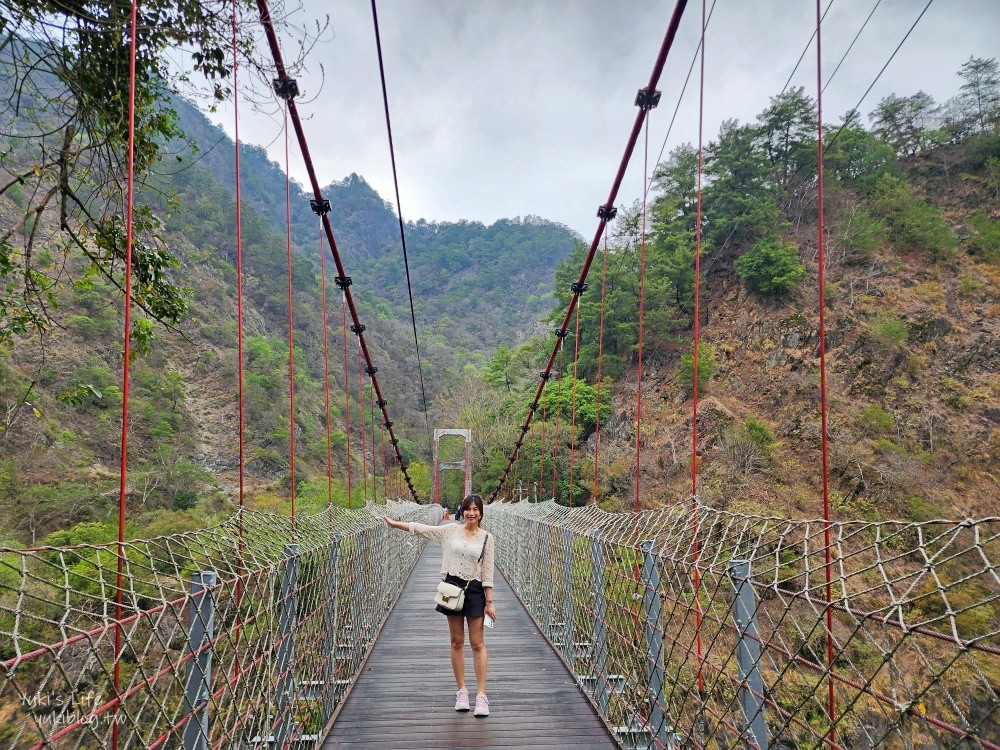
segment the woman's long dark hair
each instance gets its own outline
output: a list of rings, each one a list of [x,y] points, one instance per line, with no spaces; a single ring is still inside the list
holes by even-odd
[[[480,518],[477,525],[481,528],[484,511],[484,507],[482,499],[478,494],[470,494],[463,499],[459,507],[458,512],[460,519],[464,518],[464,511],[472,505],[477,507],[480,513]]]

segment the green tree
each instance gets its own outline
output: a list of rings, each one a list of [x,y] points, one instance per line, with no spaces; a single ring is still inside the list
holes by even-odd
[[[706,157],[705,172],[709,184],[703,191],[703,203],[706,214],[706,238],[717,253],[731,252],[734,247],[744,247],[758,240],[777,225],[780,213],[771,190],[773,179],[772,165],[759,147],[759,129],[752,126],[742,126],[733,120],[722,123],[718,142],[710,144]]]
[[[796,246],[773,236],[761,240],[749,251],[740,257],[733,266],[737,274],[751,289],[766,294],[781,294],[787,292],[801,281],[806,276],[806,269],[799,259]]]
[[[698,386],[700,391],[713,376],[717,366],[715,361],[714,348],[708,342],[698,342]],[[693,387],[694,381],[694,352],[681,355],[680,365],[677,372],[678,383],[683,387],[689,389]]]
[[[13,177],[0,185],[0,194],[15,187],[32,197],[0,240],[0,275],[11,281],[0,288],[0,311],[7,323],[0,326],[0,343],[16,335],[41,334],[49,325],[64,267],[78,275],[83,266],[104,276],[120,289],[124,287],[125,229],[123,221],[128,140],[129,56],[130,5],[127,1],[65,3],[48,0],[12,0],[5,5],[0,48],[0,89],[19,125],[9,147],[0,154],[0,169]],[[207,81],[211,96],[218,100],[227,96],[231,46],[230,6],[221,0],[150,0],[139,8],[136,54],[134,156],[139,199],[134,211],[133,298],[148,317],[177,324],[187,313],[188,292],[171,277],[178,264],[166,245],[162,225],[142,199],[142,187],[178,129],[169,89],[188,80],[173,68],[167,51],[177,48],[189,49],[192,68]],[[141,314],[136,316],[134,334],[140,345],[148,343],[149,333],[140,329]],[[38,231],[44,215],[58,230],[53,234]],[[58,257],[81,258],[87,263],[62,265]],[[242,49],[252,49],[253,39],[241,34]],[[43,244],[54,252],[47,254],[36,252]],[[61,133],[61,142],[53,143],[52,133]]]
[[[962,65],[959,74],[963,81],[958,99],[962,119],[972,124],[972,130],[984,135],[995,131],[1000,124],[1000,64],[995,57],[990,59],[971,57]]]
[[[486,368],[485,375],[487,382],[496,387],[503,387],[510,393],[512,385],[510,373],[513,357],[511,350],[503,345],[498,346],[498,347]]]
[[[805,93],[804,87],[797,87],[771,98],[769,106],[757,117],[760,124],[760,136],[765,154],[773,167],[775,183],[783,189],[788,189],[791,183],[807,166],[815,163],[817,126],[815,103]]]
[[[933,97],[921,91],[909,97],[902,97],[892,94],[882,99],[869,116],[873,123],[875,133],[894,148],[899,155],[913,155],[926,147],[932,118],[936,106]]]

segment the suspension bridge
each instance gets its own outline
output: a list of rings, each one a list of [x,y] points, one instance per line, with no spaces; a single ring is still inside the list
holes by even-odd
[[[656,87],[687,2],[677,2],[648,83],[638,90],[636,119],[596,231],[526,418],[483,520],[497,540],[501,617],[487,641],[495,661],[492,715],[483,721],[451,712],[444,631],[430,604],[435,552],[413,536],[390,533],[380,516],[438,524],[443,507],[420,503],[400,450],[339,251],[296,107],[297,84],[286,72],[266,1],[257,4],[276,72],[275,86],[309,171],[314,208],[334,262],[343,299],[345,380],[348,374],[346,325],[357,338],[358,373],[366,373],[399,469],[389,480],[383,432],[383,496],[395,498],[376,505],[374,432],[370,444],[373,484],[364,508],[337,508],[310,517],[295,513],[294,428],[290,430],[292,518],[248,510],[243,504],[243,412],[240,398],[240,507],[234,516],[213,528],[146,540],[125,540],[129,338],[126,334],[119,541],[108,544],[0,549],[0,748],[227,748],[420,747],[825,748],[940,748],[1000,750],[1000,628],[989,616],[1000,599],[1000,519],[921,522],[834,522],[831,517],[827,484],[823,301],[822,113],[818,133],[820,356],[824,498],[821,518],[797,520],[732,513],[704,506],[698,495],[697,449],[692,449],[692,494],[685,502],[654,510],[641,510],[636,434],[636,509],[629,513],[511,499],[523,473],[518,454],[570,328],[629,161],[660,94]],[[289,241],[289,411],[295,410]],[[642,323],[640,306],[637,425],[641,426]],[[698,307],[695,295],[695,369],[697,373]],[[822,15],[817,2],[817,69]],[[697,431],[697,377],[691,429]],[[350,483],[350,439],[345,462]]]

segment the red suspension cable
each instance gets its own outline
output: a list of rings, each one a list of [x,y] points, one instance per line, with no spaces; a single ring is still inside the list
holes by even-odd
[[[827,386],[825,354],[825,275],[823,143],[821,27],[822,23],[821,2],[816,0],[817,93],[817,159],[818,181],[818,263],[819,331],[822,470],[825,560],[826,631],[828,671],[828,716],[830,724],[829,734],[831,742],[836,743],[836,709],[834,685],[835,666],[834,661],[831,532],[831,519],[829,493]]]
[[[293,321],[293,300],[291,238],[290,173],[290,158],[288,128],[288,109],[286,105],[284,116],[286,192],[286,248],[287,270],[288,320],[289,381],[289,441],[290,475],[291,533],[293,543],[295,538],[296,507],[295,488],[295,406],[294,383],[294,344]]]
[[[697,676],[699,696],[704,697],[703,653],[701,636],[702,614],[700,598],[700,559],[698,479],[697,460],[697,429],[700,329],[700,264],[702,233],[703,138],[703,126],[705,79],[705,64],[706,0],[702,0],[702,17],[700,55],[700,76],[697,181],[696,237],[694,291],[693,352],[692,457],[692,531],[695,611],[696,625],[696,649],[698,664]]]
[[[648,111],[648,107],[640,106],[608,197],[598,211],[599,223],[582,268],[577,283],[581,285],[585,282],[591,265],[608,222],[613,218],[615,201]],[[654,100],[659,95],[656,88],[688,0],[677,0],[649,80],[640,92],[636,102]],[[558,340],[551,352],[524,424],[530,424],[538,405],[559,348]],[[561,324],[557,330],[566,331],[577,302],[577,296],[573,294]],[[509,457],[500,481],[490,497],[490,501],[495,499],[501,484],[508,474],[516,456],[516,447]]]
[[[124,546],[125,534],[129,394],[131,311],[133,229],[135,125],[136,56],[137,38],[137,0],[133,0],[131,10],[130,75],[129,85],[126,228],[124,298],[123,391],[121,434],[120,478],[118,516],[117,563],[116,579],[113,687],[116,697],[120,695],[120,669],[122,649],[123,583],[125,551]],[[119,722],[114,720],[112,732],[112,749],[119,750]]]
[[[325,413],[327,450],[327,507],[329,516],[333,500],[332,465],[332,443],[331,410],[329,369],[329,338],[328,325],[327,286],[325,274],[325,253],[323,232],[320,226],[319,239],[319,252],[321,263],[321,291],[323,322],[324,375]]]
[[[368,486],[367,482],[368,478],[367,453],[366,438],[366,422],[363,375],[363,360],[361,351],[359,346],[357,356],[358,366],[359,400],[360,406],[359,415],[360,419],[361,449],[361,455],[363,475],[363,500],[367,503],[368,493]]]
[[[345,410],[345,439],[348,509],[353,508],[352,495],[352,478],[350,436],[350,398],[351,382],[348,353],[347,336],[347,304],[346,295],[343,295],[342,307],[343,327],[342,325],[343,348],[344,376]]]
[[[576,429],[577,383],[579,352],[580,330],[580,305],[577,305],[574,344],[573,375],[571,417],[569,468],[569,483],[568,496],[570,509],[575,505],[573,496]]]
[[[541,438],[539,442],[539,492],[544,494],[545,454],[545,447],[547,416],[547,407],[543,400],[542,408]]]
[[[601,296],[598,338],[598,348],[595,408],[595,420],[593,482],[593,502],[598,503],[598,469],[600,438],[600,418],[602,363],[605,305],[607,266],[607,237],[605,233],[603,245],[601,287]]]
[[[239,121],[238,55],[237,38],[237,0],[233,0],[232,17],[233,80],[235,187],[236,276],[236,291],[238,354],[238,428],[239,450],[239,485],[237,529],[237,558],[236,609],[237,627],[235,636],[236,652],[234,659],[234,675],[238,674],[240,669],[239,648],[241,633],[239,626],[244,585],[242,574],[243,568],[244,541],[243,537],[245,490],[244,430],[245,426],[244,407],[244,342],[243,319],[242,252],[241,183]]]
[[[647,220],[648,168],[648,119],[647,117],[644,141],[643,202],[640,251],[640,270],[638,324],[637,391],[635,474],[635,511],[640,512],[640,474],[641,452],[641,421],[642,387],[644,340],[644,293],[645,271],[646,230]]]
[[[555,419],[552,454],[553,465],[552,478],[552,497],[557,499],[557,476],[558,456],[560,448],[560,416],[562,404],[561,403],[561,391],[564,369],[563,358],[564,360],[563,347],[565,339],[564,337],[559,340],[559,365],[556,396]]]
[[[294,128],[315,202],[320,205],[325,204],[304,132],[295,101],[298,91],[297,83],[289,77],[284,65],[280,46],[268,6],[267,0],[256,0],[260,18],[276,69],[275,89],[286,102],[287,110]],[[338,285],[343,284],[345,301],[353,323],[352,328],[357,330],[359,344],[368,367],[374,372],[375,368],[363,332],[365,328],[361,323],[350,289],[351,279],[346,273],[328,215],[323,213],[322,221],[331,253],[338,272]],[[414,500],[419,501],[419,497],[406,470],[399,444],[390,428],[394,449],[411,496]],[[383,417],[389,421],[387,406],[376,376],[372,374],[373,388],[381,406]]]

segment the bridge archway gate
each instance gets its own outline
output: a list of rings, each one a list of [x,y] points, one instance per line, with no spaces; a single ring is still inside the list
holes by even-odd
[[[472,493],[471,459],[471,448],[472,434],[470,429],[435,429],[433,435],[433,485],[432,492],[433,502],[439,505],[441,504],[441,486],[440,471],[445,470],[463,470],[464,474],[463,497],[467,496]],[[464,438],[464,460],[460,462],[440,462],[440,439],[446,436],[456,436]]]
[[[497,536],[498,565],[544,635],[558,651],[584,691],[627,748],[779,747],[907,749],[917,747],[1000,749],[1000,518],[958,522],[851,522],[832,525],[835,595],[833,604],[835,669],[826,668],[824,522],[748,516],[698,506],[699,552],[695,555],[692,510],[688,504],[638,513],[610,514],[593,506],[571,509],[550,502],[489,504],[484,525]],[[695,568],[700,574],[702,659],[696,657]],[[835,685],[836,726],[829,726],[826,698],[829,680]]]
[[[117,722],[119,748],[302,748],[319,746],[426,542],[387,530],[379,515],[434,524],[441,518],[436,506],[393,503],[354,510],[335,508],[316,516],[298,518],[293,539],[288,518],[254,511],[242,511],[243,562],[237,554],[238,518],[206,530],[125,543],[122,689],[116,697],[111,680],[114,652],[117,545],[83,545],[71,548],[0,549],[0,748],[111,748],[112,726]]]

